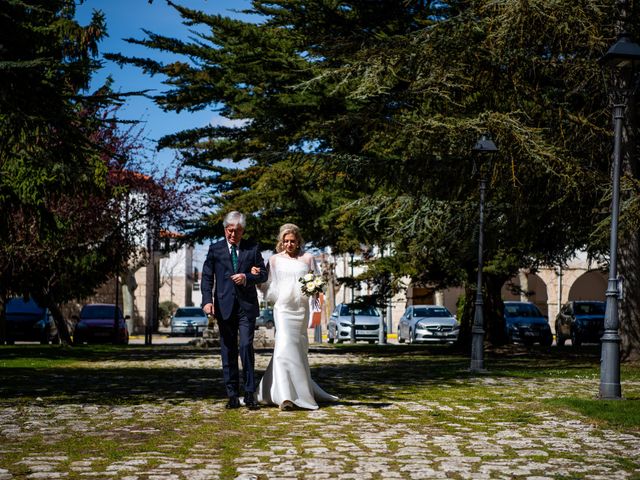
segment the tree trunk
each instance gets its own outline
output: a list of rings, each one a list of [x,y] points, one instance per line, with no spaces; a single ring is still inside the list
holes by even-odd
[[[620,328],[622,359],[640,359],[640,353],[640,240],[640,233],[636,233],[624,239],[620,248],[619,265],[620,274],[623,278],[624,298],[619,305]]]
[[[65,320],[61,310],[57,304],[51,301],[48,305],[49,310],[50,310],[57,328],[59,337],[61,344],[69,346],[72,342],[70,334],[66,320]]]
[[[61,344],[68,346],[72,344],[70,333],[68,327],[61,310],[55,301],[47,294],[43,294],[41,295],[32,295],[34,299],[41,306],[49,309],[54,320],[58,333]]]
[[[640,359],[640,231],[626,232],[622,229],[623,234],[619,236],[619,259],[618,266],[619,272],[623,279],[624,298],[619,305],[619,312],[622,360],[635,360]],[[638,116],[637,111],[640,106],[640,102],[637,95],[636,98],[630,99],[629,106],[625,111],[626,123],[622,139],[623,165],[623,173],[630,176],[636,181],[640,180],[640,146],[638,142],[640,138]],[[623,202],[629,199],[621,198]]]
[[[487,338],[493,346],[500,346],[506,344],[506,326],[504,316],[504,305],[502,299],[502,286],[508,278],[501,276],[496,276],[486,275],[484,294],[484,300],[485,328],[487,332]]]
[[[0,345],[4,345],[6,341],[6,298],[4,295],[0,295]]]
[[[475,298],[475,290],[469,282],[464,287],[465,294],[460,299],[458,305],[458,320],[460,324],[460,330],[457,345],[463,352],[471,352],[472,328],[474,316]]]

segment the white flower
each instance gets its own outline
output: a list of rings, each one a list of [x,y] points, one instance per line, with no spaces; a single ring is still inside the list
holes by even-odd
[[[299,279],[301,286],[301,290],[303,294],[309,296],[322,292],[324,284],[324,281],[321,276],[317,276],[312,273],[309,273]]]

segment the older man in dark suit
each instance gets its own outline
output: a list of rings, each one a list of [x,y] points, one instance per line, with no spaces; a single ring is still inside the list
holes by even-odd
[[[226,215],[223,223],[225,239],[211,245],[202,269],[202,280],[201,284],[203,308],[206,314],[214,315],[219,325],[223,374],[228,401],[226,408],[231,409],[239,407],[240,383],[238,361],[238,352],[242,363],[244,395],[244,402],[248,409],[258,409],[254,396],[255,388],[253,340],[255,328],[255,320],[259,313],[256,285],[267,281],[267,271],[258,245],[254,242],[242,239],[245,227],[245,215],[234,210]],[[252,274],[250,269],[255,266],[261,270],[257,275]]]

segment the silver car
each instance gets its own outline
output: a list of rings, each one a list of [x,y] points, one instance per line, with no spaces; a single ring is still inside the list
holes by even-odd
[[[374,306],[354,306],[353,311],[355,322],[355,337],[356,341],[366,341],[373,343],[379,340],[380,313]],[[331,315],[327,325],[328,343],[341,343],[345,341],[350,341],[351,335],[352,309],[351,305],[345,304],[338,304]],[[384,336],[386,342],[386,324],[384,330]]]
[[[256,329],[262,326],[268,329],[274,328],[275,324],[274,319],[273,308],[265,308],[260,310],[260,314],[256,319]]]
[[[459,334],[459,325],[454,316],[445,307],[436,305],[414,305],[407,308],[400,320],[397,334],[398,342],[403,344],[406,340],[409,343],[445,343],[452,344],[457,341]]]
[[[171,318],[170,325],[171,330],[170,335],[180,335],[201,336],[208,324],[208,319],[202,308],[198,307],[180,307],[175,312]]]

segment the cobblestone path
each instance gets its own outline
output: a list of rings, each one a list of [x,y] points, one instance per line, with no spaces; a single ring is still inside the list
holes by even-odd
[[[186,357],[147,360],[142,367],[136,360],[100,364],[100,372],[114,372],[102,387],[120,389],[128,368],[187,374],[183,379],[172,379],[179,388],[153,388],[158,376],[123,394],[123,402],[102,402],[90,386],[68,393],[63,399],[51,393],[55,378],[30,402],[0,401],[0,480],[73,478],[90,479],[154,480],[235,478],[240,479],[521,479],[534,480],[568,478],[601,479],[640,479],[640,432],[623,432],[595,424],[571,410],[544,402],[564,396],[592,396],[598,381],[594,378],[522,378],[486,376],[437,378],[414,386],[407,377],[396,386],[393,378],[376,378],[375,372],[393,377],[393,369],[382,368],[378,359],[342,353],[311,353],[312,370],[321,385],[331,392],[339,390],[342,401],[314,411],[282,412],[275,408],[263,408],[258,411],[225,411],[223,398],[194,392],[219,387],[219,355],[210,352]],[[267,351],[257,354],[257,370],[263,371],[271,354]],[[640,393],[639,381],[624,384],[625,392]],[[371,369],[365,374],[357,374],[369,361]],[[426,390],[438,390],[432,397],[420,394]],[[139,392],[136,402],[126,400]]]

